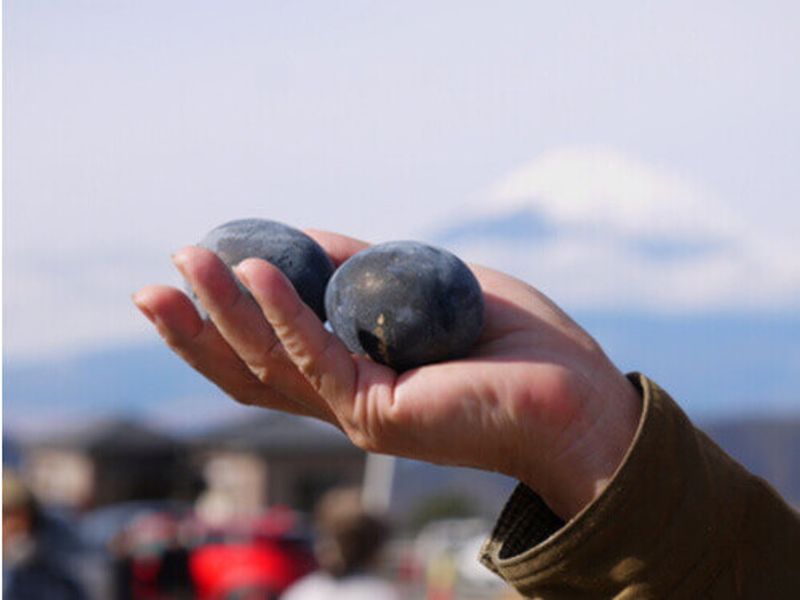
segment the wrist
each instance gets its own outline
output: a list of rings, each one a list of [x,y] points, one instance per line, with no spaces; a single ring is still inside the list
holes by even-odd
[[[556,514],[565,520],[573,518],[601,494],[611,481],[633,442],[641,416],[642,400],[639,392],[631,382],[613,366],[610,376],[590,382],[584,387],[586,395],[580,403],[583,408],[570,426],[559,438],[560,443],[548,461],[545,477],[532,481],[522,480],[537,492]]]

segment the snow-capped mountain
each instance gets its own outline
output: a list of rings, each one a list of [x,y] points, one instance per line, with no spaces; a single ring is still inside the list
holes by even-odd
[[[464,207],[458,218],[433,231],[430,237],[469,260],[486,264],[516,275],[542,289],[570,309],[631,310],[661,313],[737,311],[764,312],[800,310],[800,243],[756,228],[729,206],[687,180],[612,149],[580,146],[548,152],[502,178],[478,201]]]

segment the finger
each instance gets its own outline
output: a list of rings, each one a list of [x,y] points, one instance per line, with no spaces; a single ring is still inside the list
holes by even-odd
[[[257,405],[320,418],[319,411],[313,411],[302,405],[292,401],[276,391],[265,387],[236,354],[222,337],[212,322],[201,319],[190,299],[179,290],[166,286],[147,286],[133,295],[133,301],[139,309],[155,326],[167,345],[187,363],[239,402],[249,405]]]
[[[219,331],[233,349],[263,383],[268,383],[269,375],[269,365],[274,362],[280,349],[277,338],[255,302],[245,294],[237,284],[230,270],[213,252],[201,247],[187,247],[177,252],[173,257],[173,262],[192,288]]]
[[[390,438],[386,436],[387,426],[395,417],[393,394],[397,376],[393,370],[362,357],[353,357],[339,339],[325,329],[315,314],[302,302],[289,281],[280,271],[268,263],[257,259],[247,259],[234,270],[242,282],[251,292],[269,320],[287,353],[335,413],[341,426],[355,444],[365,450],[391,452]]]
[[[325,399],[340,399],[352,396],[355,383],[355,367],[349,352],[336,336],[326,330],[316,315],[300,299],[290,282],[277,268],[262,260],[248,259],[235,268],[236,275],[249,290],[258,303],[270,323],[288,355],[309,380],[316,391]]]
[[[368,247],[368,243],[363,241],[336,233],[313,229],[306,229],[305,233],[311,237],[322,246],[337,267],[353,255]]]
[[[316,393],[306,379],[298,371],[286,355],[272,329],[255,301],[240,288],[227,266],[212,251],[197,247],[188,247],[176,253],[173,258],[175,264],[192,287],[221,335],[233,350],[261,383],[310,408],[321,405],[318,401],[310,400]],[[325,420],[334,419],[329,410]]]

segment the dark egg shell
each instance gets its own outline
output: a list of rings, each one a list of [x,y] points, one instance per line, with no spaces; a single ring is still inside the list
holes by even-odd
[[[215,253],[228,267],[233,267],[247,258],[258,258],[268,261],[282,271],[291,282],[302,299],[324,322],[325,318],[324,297],[326,286],[334,270],[334,265],[324,250],[311,238],[299,230],[278,222],[262,219],[251,218],[232,221],[219,226],[211,231],[200,241],[199,245]]]
[[[369,356],[376,361],[401,371],[428,364],[466,356],[477,340],[483,327],[484,307],[483,296],[479,283],[468,267],[450,252],[417,242],[391,242],[370,247],[353,256],[337,270],[329,283],[325,298],[326,310],[332,329],[352,352]]]

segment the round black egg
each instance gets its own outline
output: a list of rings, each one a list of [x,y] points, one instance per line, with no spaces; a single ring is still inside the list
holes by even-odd
[[[334,265],[325,251],[311,238],[301,231],[281,223],[265,219],[247,218],[228,222],[213,229],[197,245],[212,251],[230,268],[248,258],[258,258],[268,261],[282,271],[291,282],[302,300],[324,321],[325,317],[324,297],[326,286],[334,271]]]
[[[478,281],[470,270],[458,257],[447,251],[417,242],[391,242],[370,247],[356,254],[339,267],[329,283],[325,297],[326,310],[332,329],[352,353],[365,355],[400,372],[420,366],[465,356],[477,341],[483,325],[484,309],[483,295]]]

